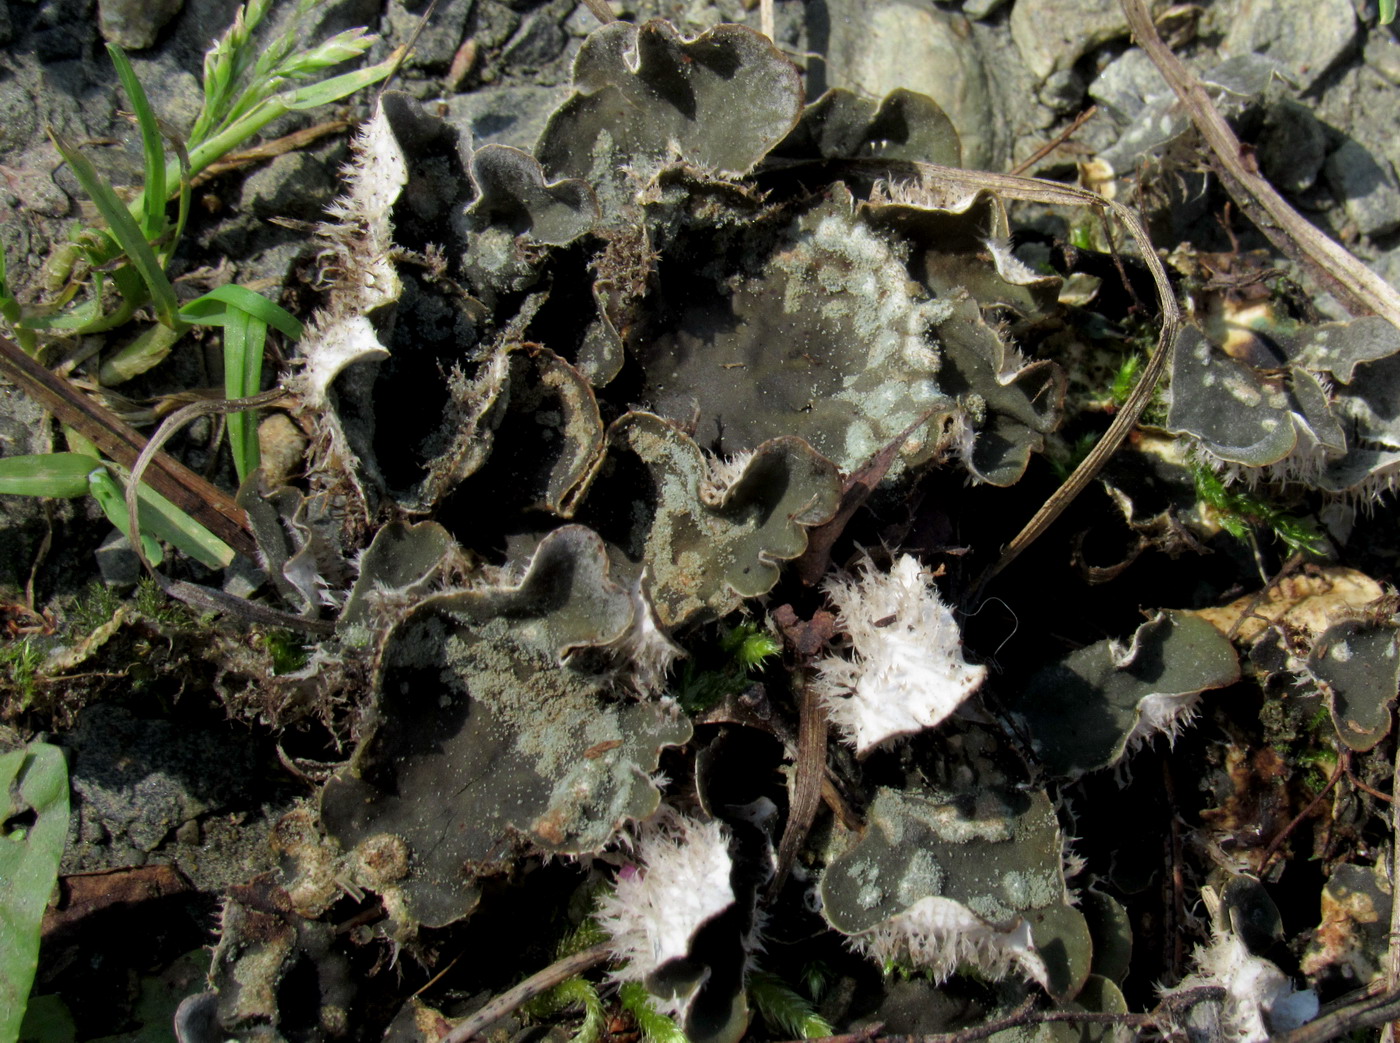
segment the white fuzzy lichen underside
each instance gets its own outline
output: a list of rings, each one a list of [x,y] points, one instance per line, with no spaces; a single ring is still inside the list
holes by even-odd
[[[676,814],[665,814],[656,821],[642,826],[635,844],[636,871],[625,871],[617,880],[612,894],[601,900],[598,921],[611,937],[616,958],[627,962],[615,975],[622,980],[642,980],[667,962],[687,956],[698,928],[727,909],[736,901],[729,881],[732,865],[724,827],[717,821],[701,821]]]
[[[886,575],[868,566],[858,580],[832,579],[824,588],[838,610],[838,623],[851,640],[850,656],[830,655],[818,662],[817,690],[832,721],[861,756],[888,739],[932,728],[942,722],[981,684],[987,669],[967,663],[963,658],[960,632],[949,607],[943,603],[917,559],[905,554]]]
[[[852,937],[851,944],[864,954],[883,963],[898,962],[926,968],[938,981],[946,979],[961,965],[972,965],[988,977],[999,978],[1016,968],[1043,985],[1048,980],[1045,965],[1033,946],[1030,923],[1018,916],[1011,924],[1002,927],[989,923],[955,900],[934,896],[921,899],[906,910]]]

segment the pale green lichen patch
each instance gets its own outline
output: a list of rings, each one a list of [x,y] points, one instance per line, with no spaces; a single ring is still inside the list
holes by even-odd
[[[942,978],[963,962],[998,977],[1014,967],[1065,995],[1072,995],[1087,976],[1090,945],[1082,916],[1069,905],[1061,864],[1061,834],[1046,794],[980,789],[951,800],[912,790],[881,789],[872,803],[864,836],[830,862],[821,884],[824,915],[834,928],[851,937],[852,944],[878,959],[912,963]],[[1060,944],[1073,935],[1074,945]]]
[[[776,438],[762,444],[734,468],[716,469],[689,437],[667,421],[650,413],[629,413],[614,424],[610,436],[615,447],[636,454],[652,475],[656,508],[644,541],[643,560],[648,574],[644,586],[661,625],[668,628],[699,617],[720,617],[738,608],[744,599],[768,592],[778,580],[780,563],[798,557],[807,547],[807,530],[831,518],[840,500],[841,481],[834,465],[798,438]]]

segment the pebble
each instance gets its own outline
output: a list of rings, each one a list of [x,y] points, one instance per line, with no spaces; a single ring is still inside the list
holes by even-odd
[[[1083,56],[1106,42],[1127,35],[1127,25],[1117,0],[1017,0],[1010,17],[1011,35],[1024,61],[1038,79],[1044,80],[1057,70],[1068,69]]]
[[[1356,140],[1348,139],[1327,159],[1324,170],[1329,185],[1343,203],[1347,217],[1355,224],[1359,233],[1371,237],[1387,234],[1400,226],[1400,189],[1396,185],[1394,174]]]
[[[968,19],[933,7],[918,6],[901,2],[884,3],[873,0],[830,0],[830,34],[828,42],[828,86],[843,86],[880,99],[899,86],[928,95],[944,109],[962,138],[964,166],[988,167],[996,160],[994,144],[996,117],[984,63],[972,37]]]
[[[184,0],[98,0],[98,22],[100,31],[104,39],[127,50],[139,50],[151,47],[156,41],[161,31],[181,10]]]
[[[1226,55],[1263,53],[1280,62],[1302,90],[1310,88],[1346,53],[1356,39],[1358,26],[1351,0],[1310,0],[1306,4],[1294,0],[1238,0],[1233,15],[1227,22],[1228,28],[1222,51]]]

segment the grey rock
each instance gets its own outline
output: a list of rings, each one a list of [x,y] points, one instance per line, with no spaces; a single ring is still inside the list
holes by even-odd
[[[1264,123],[1256,141],[1257,155],[1263,174],[1281,191],[1296,194],[1307,190],[1314,184],[1325,162],[1328,144],[1326,131],[1307,107],[1290,99],[1281,99],[1268,106],[1264,116]]]
[[[925,5],[874,0],[828,0],[830,31],[827,50],[829,64],[828,85],[846,87],[880,99],[899,86],[928,95],[946,111],[962,139],[964,164],[971,167],[992,167],[1002,158],[995,143],[999,135],[991,90],[984,62],[967,18]]]
[[[126,588],[136,585],[142,576],[142,567],[129,539],[122,532],[114,529],[95,552],[96,561],[103,583],[110,587]]]
[[[1392,84],[1400,86],[1400,42],[1387,32],[1372,32],[1368,34],[1364,49],[1364,61]]]
[[[1154,63],[1140,48],[1132,47],[1105,66],[1089,87],[1088,92],[1104,112],[1122,123],[1128,123],[1139,115],[1149,98],[1163,94],[1168,87]]]
[[[298,150],[277,157],[248,176],[242,187],[240,207],[243,211],[264,218],[291,218],[301,220],[318,220],[322,215],[327,202],[335,196],[336,183],[323,161],[313,154]]]
[[[139,50],[151,47],[156,41],[161,31],[179,12],[184,0],[98,0],[100,32],[105,40],[128,50]]]
[[[964,0],[962,8],[963,14],[972,19],[983,19],[1004,5],[1008,0]]]
[[[447,98],[445,118],[455,129],[470,133],[474,146],[490,143],[505,144],[529,150],[533,148],[543,129],[548,115],[571,94],[571,89],[562,87],[551,88],[532,86],[502,86],[485,88]]]
[[[1127,25],[1117,0],[1017,0],[1009,19],[1012,37],[1023,59],[1037,78],[1043,80],[1058,70],[1069,68],[1081,57],[1106,42],[1127,35]]]
[[[566,31],[550,10],[545,9],[536,12],[527,18],[505,48],[503,58],[510,66],[527,69],[538,69],[555,60],[563,51],[568,39]]]
[[[1042,103],[1061,114],[1073,113],[1080,108],[1086,92],[1086,85],[1083,77],[1076,69],[1058,69],[1049,75],[1041,86],[1038,93]]]
[[[417,38],[413,53],[406,62],[408,67],[443,69],[449,65],[465,36],[467,22],[474,4],[461,2],[441,4]],[[427,3],[406,4],[396,0],[389,5],[385,18],[386,38],[398,43],[406,42],[418,28],[427,9]]]
[[[1312,0],[1304,5],[1292,0],[1238,0],[1221,52],[1227,55],[1262,53],[1280,62],[1302,89],[1307,90],[1344,55],[1356,39],[1358,26],[1351,0]]]
[[[1400,193],[1393,171],[1356,140],[1347,140],[1327,159],[1324,170],[1328,183],[1344,206],[1347,216],[1361,234],[1367,236],[1383,235],[1400,227]]]

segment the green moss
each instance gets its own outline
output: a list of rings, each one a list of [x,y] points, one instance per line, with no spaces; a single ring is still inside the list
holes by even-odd
[[[1192,468],[1197,498],[1211,509],[1222,528],[1237,539],[1248,540],[1255,525],[1268,529],[1292,551],[1320,554],[1324,546],[1324,538],[1311,521],[1290,513],[1251,492],[1227,488],[1221,478],[1206,466],[1197,465]]]
[[[721,632],[717,645],[696,652],[682,666],[675,696],[684,710],[689,713],[701,713],[728,697],[742,693],[750,684],[753,673],[781,651],[781,644],[775,636],[750,621]]]
[[[305,667],[309,659],[308,646],[290,631],[280,630],[273,630],[264,633],[264,644],[272,659],[273,675],[283,675],[293,673]]]
[[[770,1028],[786,1039],[807,1039],[834,1035],[834,1028],[814,1010],[810,1001],[803,997],[776,974],[761,971],[751,974],[748,983],[749,997]]]
[[[0,673],[4,678],[5,687],[18,696],[18,709],[27,709],[31,704],[37,689],[38,670],[44,659],[44,653],[27,637],[0,646]]]

